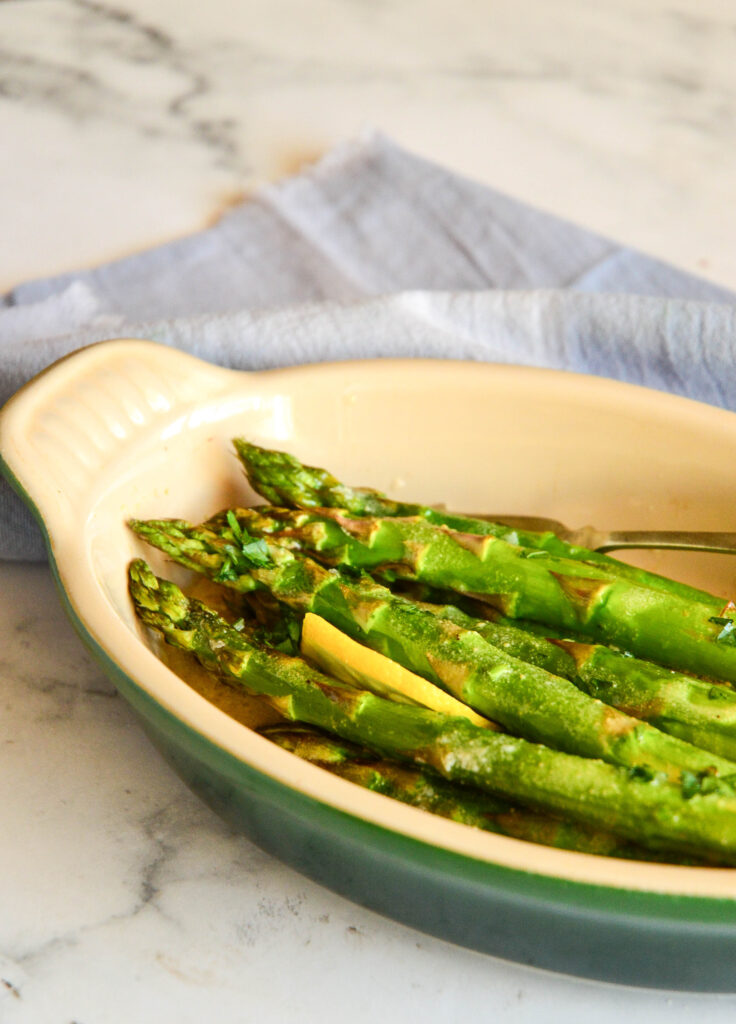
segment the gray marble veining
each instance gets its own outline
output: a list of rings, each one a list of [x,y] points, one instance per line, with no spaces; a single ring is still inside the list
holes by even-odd
[[[7,213],[7,227],[15,242],[12,255],[0,254],[0,291],[41,270],[53,271],[125,251],[200,225],[255,182],[289,172],[335,142],[372,125],[421,152],[541,206],[725,284],[736,286],[736,255],[726,241],[736,215],[729,200],[736,164],[735,18],[719,0],[676,4],[656,0],[643,11],[636,0],[589,6],[577,0],[548,4],[530,0],[521,9],[506,0],[490,5],[401,2],[367,5],[349,0],[252,0],[245,5],[216,0],[204,5],[92,0],[6,0],[0,7],[0,136],[12,140],[16,160],[0,169],[1,193],[27,192]],[[89,208],[65,219],[56,190]],[[54,184],[44,176],[44,159],[54,168]],[[102,213],[105,225],[103,245],[95,234]],[[47,237],[53,257],[38,258]]]
[[[92,0],[67,0],[56,5],[52,19],[41,27],[53,43],[51,50],[31,34],[30,41],[12,47],[12,34],[0,46],[0,96],[8,101],[53,112],[75,124],[93,118],[130,127],[146,138],[179,138],[207,149],[216,163],[237,173],[246,169],[231,121],[197,113],[196,104],[206,98],[212,86],[200,55],[178,44],[174,36],[142,15]]]

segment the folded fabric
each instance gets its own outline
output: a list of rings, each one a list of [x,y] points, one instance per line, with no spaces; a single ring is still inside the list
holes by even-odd
[[[335,359],[400,356],[472,359],[562,368],[613,377],[672,391],[729,408],[736,408],[731,386],[736,353],[736,295],[450,173],[410,154],[378,135],[337,150],[305,173],[261,191],[206,232],[92,270],[31,282],[14,289],[0,305],[0,403],[51,361],[87,343],[119,336],[149,337],[230,367],[253,369]],[[45,558],[39,530],[4,482],[0,487],[0,558],[28,559]]]

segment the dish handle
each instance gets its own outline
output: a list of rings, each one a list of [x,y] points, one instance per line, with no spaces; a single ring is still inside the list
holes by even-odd
[[[177,350],[151,341],[122,339],[102,342],[77,351],[54,364],[25,385],[0,409],[0,454],[11,483],[34,508],[51,534],[74,523],[75,516],[106,464],[119,448],[130,445],[141,430],[202,398],[214,397],[225,388],[229,372]]]

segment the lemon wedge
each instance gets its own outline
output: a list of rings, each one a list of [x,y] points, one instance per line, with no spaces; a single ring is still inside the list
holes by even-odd
[[[322,618],[312,613],[306,613],[303,623],[301,641],[301,653],[326,672],[345,682],[354,684],[382,696],[395,698],[398,694],[414,703],[445,714],[465,717],[477,725],[493,729],[498,727],[443,690],[381,654],[359,644]]]

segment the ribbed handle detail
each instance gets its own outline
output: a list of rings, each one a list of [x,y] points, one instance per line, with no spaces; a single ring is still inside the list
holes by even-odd
[[[155,420],[170,420],[176,413],[223,390],[227,372],[180,352],[151,342],[121,341],[104,343],[74,354],[50,369],[8,403],[1,418],[3,454],[11,469],[35,501],[52,494],[56,505],[63,497],[74,503],[80,495],[92,486],[118,448],[129,445],[137,433],[149,428]]]

